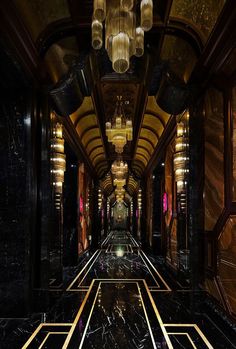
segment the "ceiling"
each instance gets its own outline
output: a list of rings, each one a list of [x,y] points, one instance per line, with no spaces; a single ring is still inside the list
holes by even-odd
[[[132,59],[129,71],[125,74],[119,75],[113,71],[105,50],[95,51],[91,50],[91,22],[93,7],[93,0],[13,0],[14,4],[38,51],[44,68],[52,86],[57,83],[71,71],[71,67],[77,62],[86,61],[86,68],[89,88],[84,95],[83,102],[74,110],[70,114],[71,125],[74,129],[85,152],[106,193],[110,195],[113,190],[110,167],[116,156],[114,148],[107,140],[105,133],[105,122],[111,118],[114,113],[117,96],[123,96],[125,115],[133,121],[133,141],[128,143],[124,149],[123,158],[129,163],[129,175],[127,181],[127,191],[131,197],[138,187],[138,183],[152,159],[158,152],[166,132],[170,132],[170,128],[175,126],[171,121],[173,114],[178,114],[177,102],[181,96],[188,96],[188,83],[218,20],[226,0],[153,0],[154,8],[154,25],[150,32],[145,33],[145,56],[138,58]],[[178,99],[173,99],[173,87]]]

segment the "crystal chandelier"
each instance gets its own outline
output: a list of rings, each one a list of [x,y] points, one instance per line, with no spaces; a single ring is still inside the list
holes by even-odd
[[[137,0],[94,0],[93,18],[92,25],[92,45],[94,49],[101,49],[103,42],[103,21],[105,21],[105,47],[112,64],[113,69],[118,73],[125,73],[129,68],[129,61],[131,56],[135,56],[139,57],[143,55],[144,51],[144,31],[148,31],[152,28],[153,22],[153,0],[141,0],[140,5],[140,22],[137,27],[137,20],[135,10]]]
[[[132,122],[131,120],[125,120],[122,104],[121,99],[121,97],[118,97],[118,99],[114,115],[112,122],[106,122],[106,134],[108,138],[108,142],[111,142],[114,146],[115,144],[115,151],[120,154],[123,152],[123,149],[127,141],[131,141],[133,137],[133,133]]]
[[[111,167],[111,171],[113,175],[117,178],[122,178],[126,175],[128,171],[128,167],[127,163],[121,160],[115,160],[112,165]]]

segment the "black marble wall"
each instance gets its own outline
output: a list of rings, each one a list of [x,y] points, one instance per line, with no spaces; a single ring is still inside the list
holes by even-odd
[[[0,236],[0,278],[1,282],[0,301],[1,317],[22,315],[28,310],[27,302],[29,282],[29,220],[29,177],[27,168],[29,156],[29,143],[27,130],[30,126],[30,118],[28,112],[28,100],[27,96],[23,90],[11,90],[9,91],[2,91],[0,102],[0,165]]]
[[[76,265],[78,261],[78,236],[77,221],[79,218],[77,217],[78,207],[77,209],[78,177],[78,161],[76,157],[70,147],[65,142],[66,164],[66,168],[64,180],[63,215],[63,265],[66,266]]]

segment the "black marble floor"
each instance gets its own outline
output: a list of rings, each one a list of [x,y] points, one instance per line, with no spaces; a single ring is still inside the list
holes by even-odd
[[[15,323],[5,323],[6,328],[0,348],[70,349],[81,348],[105,349],[113,347],[117,349],[174,348],[194,348],[203,349],[207,348],[226,349],[236,348],[236,326],[221,311],[204,292],[200,291],[195,295],[188,289],[188,285],[179,283],[167,270],[163,260],[155,258],[141,250],[139,245],[128,232],[113,231],[103,242],[100,249],[91,254],[86,255],[77,270],[70,270],[66,271],[67,281],[60,292],[55,289],[56,282],[52,281],[52,296],[58,297],[57,302],[46,314],[36,314],[35,318],[15,321]],[[4,328],[4,322],[0,323],[0,328]]]

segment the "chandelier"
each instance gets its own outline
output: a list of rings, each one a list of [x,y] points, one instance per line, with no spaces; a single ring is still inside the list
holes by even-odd
[[[127,163],[121,160],[115,160],[112,165],[111,167],[111,171],[113,175],[117,178],[122,178],[126,175],[128,171],[128,167]]]
[[[111,60],[113,69],[118,73],[125,73],[129,68],[129,63],[130,57],[135,56],[139,57],[143,55],[144,51],[144,31],[148,31],[152,28],[153,22],[153,4],[152,0],[141,0],[140,5],[140,22],[138,26],[136,26],[138,21],[136,17],[136,4],[137,0],[94,0],[94,4],[92,26],[92,45],[95,50],[101,49],[103,42],[103,21],[105,21],[105,46],[110,60]]]
[[[119,179],[115,178],[114,181],[114,186],[118,187],[117,188],[117,189],[121,189],[125,186],[126,182],[126,180],[124,179]]]
[[[115,111],[112,122],[106,122],[106,134],[108,138],[108,142],[111,142],[114,146],[115,144],[115,151],[120,154],[123,152],[123,149],[127,141],[131,141],[133,137],[133,133],[132,122],[131,120],[125,120],[123,109],[123,105],[121,99],[123,97],[118,97],[118,101],[117,102]]]

